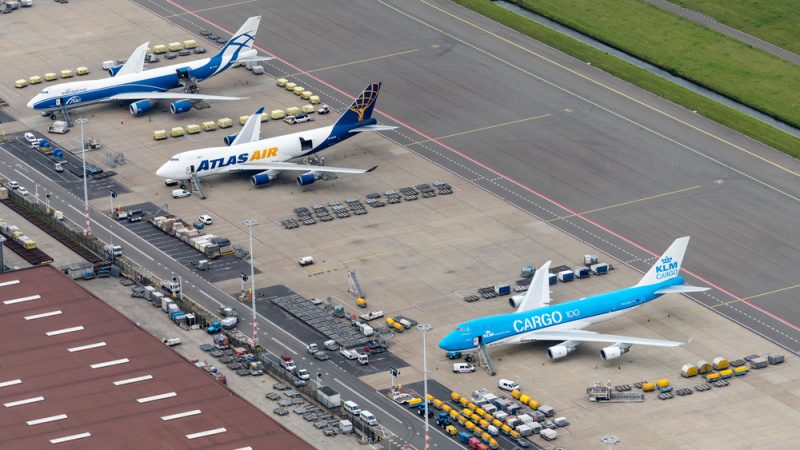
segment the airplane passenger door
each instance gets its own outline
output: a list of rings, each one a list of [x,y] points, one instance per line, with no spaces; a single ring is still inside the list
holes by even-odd
[[[302,137],[299,138],[299,139],[302,151],[308,151],[312,149],[313,148],[313,144],[311,139],[307,140]]]

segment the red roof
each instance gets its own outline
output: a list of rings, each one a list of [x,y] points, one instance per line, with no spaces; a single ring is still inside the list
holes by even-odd
[[[219,383],[53,267],[43,266],[0,274],[0,404],[0,448],[26,449],[59,448],[92,449],[129,448],[185,449],[190,448],[290,448],[294,450],[311,449],[310,445]],[[166,421],[161,417],[196,411],[201,412]],[[140,400],[160,395],[165,398],[146,402]],[[50,443],[58,438],[74,438],[63,443]],[[191,434],[217,432],[190,439]],[[90,367],[107,362],[105,367]],[[153,378],[131,381],[148,376]],[[127,380],[126,384],[113,383]]]

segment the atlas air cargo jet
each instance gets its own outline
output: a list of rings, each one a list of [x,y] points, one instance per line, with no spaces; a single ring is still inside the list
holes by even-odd
[[[149,111],[156,100],[171,100],[170,109],[173,114],[189,111],[195,101],[206,100],[238,100],[238,97],[218,96],[200,94],[197,84],[226,70],[236,63],[251,62],[269,60],[273,58],[258,56],[253,46],[260,21],[260,15],[249,18],[216,55],[208,58],[148,70],[144,70],[145,57],[149,41],[135,49],[124,65],[109,68],[110,78],[71,82],[48,86],[28,102],[27,106],[32,109],[51,113],[52,118],[58,110],[68,119],[69,110],[101,102],[120,101],[132,101],[128,109],[133,116],[139,116]],[[183,87],[183,92],[168,92],[166,91]]]
[[[260,140],[260,128],[262,108],[252,114],[239,133],[225,138],[225,143],[231,145],[183,152],[175,155],[157,170],[156,175],[165,179],[188,180],[195,176],[199,178],[217,174],[237,172],[256,172],[250,179],[253,186],[266,186],[283,171],[304,172],[295,178],[300,186],[309,185],[329,174],[342,173],[361,174],[373,171],[377,166],[367,169],[345,168],[287,162],[293,159],[312,155],[363,132],[390,130],[397,127],[378,125],[372,114],[382,83],[375,83],[367,86],[334,125]]]
[[[513,298],[508,302],[518,310],[513,313],[480,318],[461,323],[439,343],[440,348],[449,351],[461,351],[486,346],[527,343],[535,341],[564,341],[547,349],[548,359],[560,359],[572,352],[581,342],[605,342],[613,344],[600,350],[601,359],[608,360],[617,358],[628,351],[633,344],[667,347],[683,346],[684,342],[602,334],[583,329],[594,324],[614,318],[666,294],[700,292],[710,289],[685,285],[683,277],[678,274],[690,237],[683,237],[675,240],[637,285],[622,289],[551,306],[548,280],[550,260],[536,271],[528,291],[522,298]]]

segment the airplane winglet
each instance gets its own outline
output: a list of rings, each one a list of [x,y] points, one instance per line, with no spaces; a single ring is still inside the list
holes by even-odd
[[[372,167],[368,169],[367,169],[365,173],[368,173],[374,171],[378,166],[376,165]]]

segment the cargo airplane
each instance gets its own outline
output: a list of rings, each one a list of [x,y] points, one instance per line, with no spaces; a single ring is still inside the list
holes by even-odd
[[[470,320],[460,324],[440,341],[439,347],[448,351],[463,351],[485,346],[526,343],[537,341],[564,341],[547,349],[548,359],[560,359],[573,351],[582,342],[607,342],[613,344],[600,350],[601,359],[608,360],[617,358],[628,351],[633,344],[667,347],[683,346],[684,342],[602,334],[585,330],[590,325],[612,319],[653,300],[665,294],[699,292],[705,291],[710,288],[685,285],[683,277],[678,275],[690,237],[683,237],[675,240],[637,285],[610,292],[550,306],[550,295],[548,279],[550,260],[537,270],[525,295],[520,299],[516,297],[509,300],[510,305],[518,308],[516,312]]]
[[[371,116],[382,83],[375,83],[367,86],[334,125],[260,140],[261,108],[252,115],[238,134],[225,137],[226,146],[187,151],[175,155],[157,170],[156,175],[165,179],[188,180],[195,176],[199,178],[222,173],[243,172],[256,172],[250,179],[253,186],[259,187],[267,185],[283,171],[297,171],[304,172],[295,178],[300,186],[309,185],[329,174],[342,173],[362,174],[373,170],[378,166],[367,169],[345,168],[287,162],[293,159],[311,155],[363,132],[390,130],[397,127],[381,125]]]
[[[49,113],[53,119],[57,111],[61,112],[69,122],[69,110],[96,103],[114,101],[132,101],[128,109],[133,116],[143,115],[153,107],[151,101],[164,99],[171,100],[170,109],[173,114],[189,111],[193,105],[193,101],[208,100],[237,100],[241,98],[199,94],[197,83],[221,73],[237,63],[269,60],[273,58],[258,56],[253,46],[261,17],[255,16],[248,19],[215,56],[198,60],[143,71],[148,41],[134,50],[130,57],[123,65],[111,67],[108,72],[112,77],[104,79],[69,82],[47,87],[29,101],[27,107]],[[184,92],[166,92],[183,86]]]

